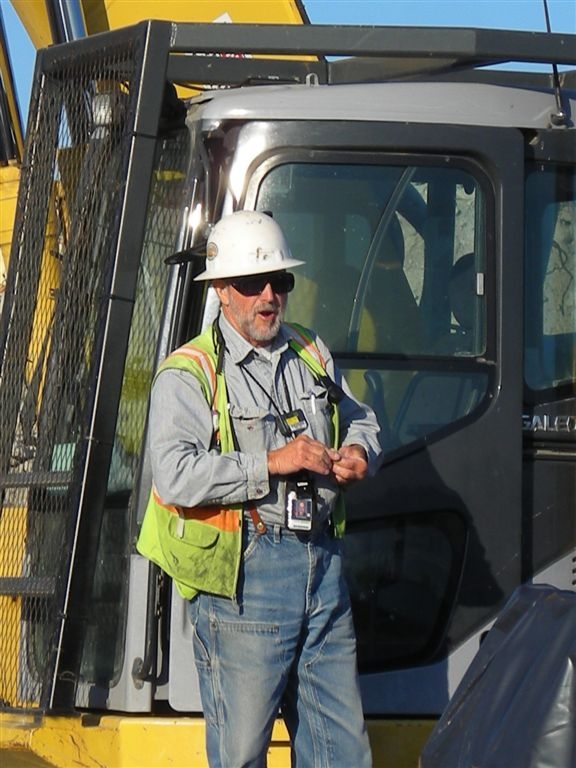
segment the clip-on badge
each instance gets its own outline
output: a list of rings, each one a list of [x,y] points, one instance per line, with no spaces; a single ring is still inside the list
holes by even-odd
[[[303,432],[308,427],[308,422],[304,413],[301,409],[296,409],[292,411],[283,413],[278,416],[276,420],[278,428],[283,437],[288,438],[292,438]]]
[[[315,489],[312,480],[307,472],[301,472],[292,479],[287,481],[286,487],[287,509],[287,528],[291,530],[309,531],[312,529],[314,513],[316,508]]]

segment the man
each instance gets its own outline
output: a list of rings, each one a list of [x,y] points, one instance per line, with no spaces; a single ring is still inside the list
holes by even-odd
[[[160,538],[170,529],[170,542],[163,541],[155,559],[173,576],[181,593],[188,598],[205,720],[208,759],[211,767],[264,766],[275,716],[281,711],[291,738],[294,764],[302,768],[361,768],[371,763],[358,685],[355,641],[348,594],[342,573],[341,540],[343,525],[340,489],[364,477],[379,452],[377,422],[371,410],[354,399],[323,342],[305,329],[283,323],[287,297],[295,282],[287,269],[304,263],[293,259],[279,225],[266,214],[244,211],[227,216],[215,225],[208,239],[206,269],[195,280],[210,280],[220,301],[220,313],[213,327],[169,357],[158,373],[152,389],[149,431],[154,487],[152,504]]]

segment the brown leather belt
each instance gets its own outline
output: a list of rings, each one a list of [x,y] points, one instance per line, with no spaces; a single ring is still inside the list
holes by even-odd
[[[260,535],[266,533],[267,529],[266,524],[262,520],[255,506],[252,505],[247,508],[249,513],[256,531]]]

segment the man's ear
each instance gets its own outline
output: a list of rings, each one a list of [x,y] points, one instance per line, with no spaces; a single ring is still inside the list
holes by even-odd
[[[213,282],[213,286],[216,292],[221,305],[225,306],[229,306],[229,287],[225,281],[221,280],[217,280]]]

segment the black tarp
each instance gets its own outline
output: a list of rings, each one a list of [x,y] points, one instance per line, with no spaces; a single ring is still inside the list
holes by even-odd
[[[518,588],[507,603],[484,641],[425,746],[421,756],[421,768],[576,768],[576,681],[574,673],[576,658],[576,593],[557,589],[546,585],[531,585]]]

